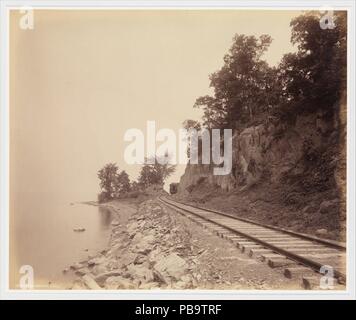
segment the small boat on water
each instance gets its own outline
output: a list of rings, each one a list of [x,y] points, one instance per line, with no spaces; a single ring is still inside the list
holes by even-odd
[[[86,229],[82,227],[80,228],[74,228],[73,231],[76,232],[84,232]]]

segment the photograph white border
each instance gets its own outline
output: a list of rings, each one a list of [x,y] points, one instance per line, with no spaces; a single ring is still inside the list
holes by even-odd
[[[328,300],[337,299],[341,300],[355,299],[355,176],[355,95],[354,91],[355,79],[355,0],[333,1],[243,1],[62,1],[21,1],[1,0],[0,31],[1,47],[0,58],[1,77],[0,90],[0,149],[1,153],[0,164],[0,210],[0,299],[81,299],[160,300],[164,299],[185,300],[205,299],[220,300],[254,300],[271,299],[282,300],[301,299],[305,300],[318,299]],[[9,289],[9,57],[9,10],[22,8],[20,7],[30,7],[36,9],[101,10],[144,9],[149,10],[164,9],[175,10],[186,9],[223,10],[227,9],[302,10],[322,10],[326,8],[348,11],[348,22],[347,113],[347,282],[346,291],[326,290],[227,290],[103,290],[21,290]]]

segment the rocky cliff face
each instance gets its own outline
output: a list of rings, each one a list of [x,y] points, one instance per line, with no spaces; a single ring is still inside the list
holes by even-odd
[[[296,118],[293,124],[277,123],[271,119],[260,125],[247,128],[233,137],[233,168],[231,174],[224,176],[213,176],[213,166],[207,165],[187,165],[185,172],[180,181],[178,192],[182,195],[189,194],[199,185],[203,184],[221,188],[222,190],[229,191],[236,189],[241,190],[246,189],[264,179],[274,183],[280,183],[283,179],[296,177],[300,178],[314,166],[320,166],[319,162],[323,162],[323,157],[328,156],[325,160],[327,168],[318,168],[327,171],[333,170],[336,178],[337,172],[337,156],[339,143],[341,135],[345,135],[345,123],[336,119],[329,119],[321,111],[315,114],[300,116]]]
[[[263,223],[344,242],[346,238],[346,105],[344,101],[334,113],[339,117],[331,117],[321,111],[311,114],[297,116],[292,123],[278,122],[273,119],[269,119],[258,125],[249,127],[233,136],[233,171],[227,176],[213,176],[213,166],[205,165],[188,165],[179,185],[178,199],[216,209]]]

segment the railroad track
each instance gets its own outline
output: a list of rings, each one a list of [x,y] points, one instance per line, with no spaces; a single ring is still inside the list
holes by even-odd
[[[346,279],[346,246],[342,243],[326,240],[280,228],[264,225],[247,219],[239,218],[223,212],[190,205],[180,202],[171,200],[166,197],[160,197],[159,200],[165,205],[201,225],[211,230],[218,235],[231,241],[243,252],[259,260],[267,263],[270,267],[280,269],[287,278],[299,278],[304,289],[345,289]]]

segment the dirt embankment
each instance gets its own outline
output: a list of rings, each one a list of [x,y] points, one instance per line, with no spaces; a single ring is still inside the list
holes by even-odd
[[[334,191],[317,192],[305,195],[294,192],[287,186],[277,186],[264,182],[247,189],[249,190],[228,192],[223,191],[218,187],[205,186],[187,196],[175,196],[174,199],[199,206],[222,211],[244,218],[250,219],[265,224],[289,229],[298,232],[305,233],[324,238],[344,242],[346,238],[346,215],[340,209],[340,203]]]
[[[340,104],[340,119],[331,118],[321,110],[316,113],[296,116],[295,123],[284,123],[271,121],[244,129],[241,133],[236,132],[232,140],[232,171],[229,175],[217,176],[213,174],[213,166],[198,164],[187,165],[178,187],[178,199],[221,210],[264,223],[291,229],[297,231],[344,242],[346,238],[346,101]]]
[[[234,245],[225,240],[220,238],[175,212],[167,209],[156,200],[147,200],[138,205],[127,201],[114,201],[108,205],[116,217],[112,223],[112,232],[110,241],[107,247],[95,256],[89,256],[87,260],[74,264],[70,269],[78,276],[71,289],[283,289],[300,288],[299,284],[287,279],[265,265],[240,253]]]

